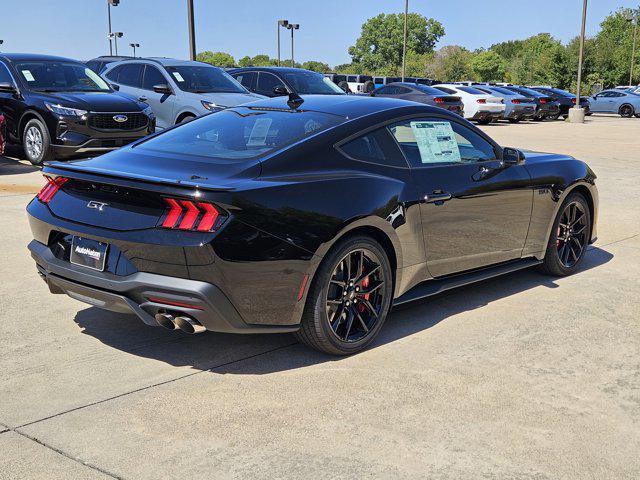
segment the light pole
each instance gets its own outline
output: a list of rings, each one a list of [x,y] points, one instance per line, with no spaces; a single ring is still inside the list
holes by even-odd
[[[120,0],[107,0],[108,14],[108,29],[109,49],[110,55],[113,55],[112,40],[113,36],[112,36],[111,13],[111,6],[115,7],[119,5]]]
[[[195,61],[196,59],[196,52],[195,31],[194,8],[193,0],[187,0],[188,19],[189,35],[189,40],[190,60]]]
[[[117,38],[122,38],[124,34],[123,32],[111,32],[108,36],[111,42],[112,38],[113,39],[115,47],[115,55],[118,56]]]
[[[277,65],[280,66],[281,64],[280,43],[280,27],[288,28],[287,27],[289,23],[288,20],[278,20],[277,25]]]
[[[580,105],[581,91],[582,71],[584,51],[585,33],[587,9],[587,0],[583,0],[583,7],[581,29],[580,39],[579,60],[577,82],[576,100],[573,108],[569,110],[569,121],[572,123],[584,123],[585,115],[584,109],[582,109]]]
[[[402,67],[402,82],[404,82],[405,78],[406,59],[407,39],[407,28],[408,6],[408,0],[405,0],[404,26],[403,37],[403,44]]]
[[[636,45],[638,25],[640,18],[640,11],[631,11],[627,17],[628,20],[634,24],[633,40],[632,49],[630,69],[629,84],[630,86],[633,85],[633,78],[635,58]]]
[[[136,48],[139,48],[140,46],[140,44],[138,43],[130,43],[129,46],[131,46],[133,49],[133,57],[136,58]]]
[[[291,65],[293,69],[295,67],[294,58],[294,30],[299,29],[299,24],[294,24],[290,23],[285,27],[290,30],[291,30]]]

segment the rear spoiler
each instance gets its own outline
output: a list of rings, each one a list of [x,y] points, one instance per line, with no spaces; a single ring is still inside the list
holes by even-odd
[[[217,192],[228,192],[236,190],[232,187],[209,185],[197,180],[202,177],[194,175],[192,181],[162,178],[150,176],[136,176],[124,174],[116,174],[115,172],[99,169],[92,169],[59,162],[46,163],[42,173],[49,174],[81,180],[149,191],[171,194],[184,195],[186,190],[192,191],[199,190]]]

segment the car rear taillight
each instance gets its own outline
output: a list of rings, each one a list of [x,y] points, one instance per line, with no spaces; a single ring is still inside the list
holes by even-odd
[[[440,97],[435,97],[434,100],[435,103],[439,104],[444,103],[444,99]]]
[[[521,101],[518,99],[514,99],[513,98],[512,103],[518,105],[516,104],[521,104]]]
[[[547,102],[547,100],[543,98],[540,99],[540,104],[546,104]]]
[[[220,213],[213,204],[205,202],[195,202],[195,201],[165,197],[164,199],[167,205],[165,214],[161,226],[165,228],[191,231],[208,232],[215,230],[220,223],[216,221],[221,217]]]
[[[477,103],[481,104],[485,104],[487,103],[486,99],[480,98],[482,99],[477,99]]]
[[[573,105],[574,104],[575,105],[576,104],[576,100],[577,99],[573,98],[571,100]]]
[[[66,183],[69,179],[64,177],[60,177],[52,178],[48,176],[44,176],[47,182],[43,188],[38,192],[37,197],[40,201],[44,203],[48,203],[54,196],[58,191],[64,183]]]

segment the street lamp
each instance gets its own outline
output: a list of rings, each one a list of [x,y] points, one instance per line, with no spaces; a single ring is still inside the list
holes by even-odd
[[[139,48],[140,46],[140,44],[138,43],[130,43],[129,46],[131,46],[133,49],[133,56],[135,59],[136,55],[136,48]]]
[[[113,39],[115,47],[115,55],[118,56],[117,38],[122,38],[124,34],[123,32],[113,32],[108,35],[108,36],[111,42],[111,39]]]
[[[196,59],[196,52],[195,31],[194,8],[193,0],[187,0],[188,20],[189,40],[190,60],[195,61]]]
[[[406,81],[405,80],[406,57],[407,41],[407,28],[408,6],[408,0],[405,0],[404,26],[403,37],[403,45],[402,68],[402,82]]]
[[[280,44],[280,27],[288,28],[287,27],[289,23],[288,20],[278,20],[277,23],[277,65],[279,66],[281,65]]]
[[[107,0],[108,12],[108,33],[109,43],[110,55],[113,55],[112,42],[112,36],[111,13],[111,6],[115,7],[119,5],[120,0]]]
[[[290,23],[285,27],[290,30],[291,30],[291,65],[293,69],[295,67],[294,58],[294,30],[299,29],[299,24],[294,24]]]
[[[634,25],[633,42],[631,58],[630,70],[629,85],[633,85],[633,77],[635,60],[636,42],[637,36],[638,24],[640,20],[640,10],[627,12],[627,19]]]
[[[582,71],[584,51],[585,33],[587,9],[587,0],[583,0],[583,7],[581,29],[580,39],[579,60],[577,82],[576,100],[573,108],[569,109],[569,121],[572,123],[584,123],[585,115],[584,109],[580,105],[581,91]]]

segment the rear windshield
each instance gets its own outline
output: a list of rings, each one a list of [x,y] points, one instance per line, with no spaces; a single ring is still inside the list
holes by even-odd
[[[301,71],[303,72],[285,73],[284,76],[288,82],[298,94],[322,94],[326,95],[330,94],[337,95],[345,95],[345,92],[329,79],[318,73]]]
[[[414,85],[411,85],[415,88],[426,94],[431,95],[436,95],[441,96],[443,92],[443,91],[437,89],[429,86],[418,84]]]
[[[512,96],[516,95],[516,93],[505,88],[498,87],[494,87],[492,86],[489,90],[488,88],[489,91],[496,92],[500,93],[505,95]]]
[[[538,91],[522,87],[508,87],[508,89],[525,96],[537,98],[548,96],[549,95]]]
[[[257,107],[237,107],[205,116],[169,130],[138,145],[134,148],[145,151],[179,154],[211,159],[212,163],[243,161],[268,154],[294,142],[337,125],[345,121],[345,117],[319,112],[312,111],[277,109],[261,109]]]
[[[464,92],[474,95],[483,95],[486,94],[482,91],[475,88],[464,86],[457,86],[458,89]]]
[[[168,66],[166,69],[181,90],[194,93],[249,93],[244,87],[232,77],[224,71],[216,67],[204,65],[200,66],[188,65],[190,66]]]

